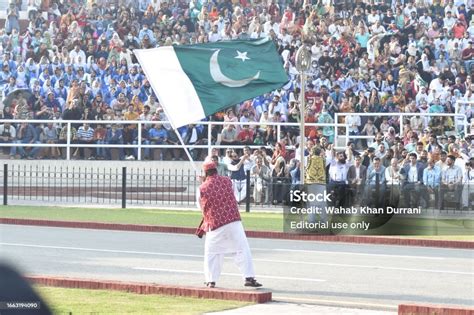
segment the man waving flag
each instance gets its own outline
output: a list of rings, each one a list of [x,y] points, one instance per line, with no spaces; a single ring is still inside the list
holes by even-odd
[[[175,128],[198,121],[225,108],[282,87],[288,80],[282,61],[273,42],[269,39],[246,41],[230,41],[182,46],[166,46],[153,49],[139,50],[134,51],[137,58],[170,121]]]

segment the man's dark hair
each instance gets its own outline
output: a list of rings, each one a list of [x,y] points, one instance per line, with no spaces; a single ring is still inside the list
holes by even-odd
[[[217,173],[217,169],[210,169],[206,171],[205,170],[205,175],[206,177],[216,175]]]
[[[414,157],[417,158],[417,154],[413,152],[409,154],[410,157]]]

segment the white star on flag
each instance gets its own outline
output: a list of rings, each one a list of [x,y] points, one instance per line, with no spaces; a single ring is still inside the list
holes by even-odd
[[[237,50],[237,54],[239,54],[233,58],[240,59],[244,62],[246,61],[244,60],[249,60],[252,58],[247,57],[247,52],[241,52]]]

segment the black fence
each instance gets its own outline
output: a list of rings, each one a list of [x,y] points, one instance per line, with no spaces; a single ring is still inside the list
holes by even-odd
[[[65,204],[111,205],[120,204],[124,208],[128,205],[159,205],[196,206],[196,192],[198,185],[198,174],[192,171],[174,170],[163,171],[144,170],[142,168],[126,167],[121,168],[62,166],[14,165],[5,164],[1,173],[3,186],[3,204],[7,205],[10,201],[26,201]]]
[[[7,205],[11,202],[16,204],[42,202],[46,203],[92,205],[121,205],[123,209],[129,206],[170,206],[196,208],[197,193],[200,173],[189,170],[155,170],[136,167],[94,167],[15,164],[5,164],[0,170],[2,178],[0,191],[3,195],[3,204]],[[375,206],[377,200],[382,206],[387,205],[399,207],[416,207],[421,205],[424,211],[437,211],[441,209],[451,212],[464,212],[474,210],[474,185],[459,185],[453,190],[440,188],[433,190],[427,190],[421,185],[411,187],[405,186],[363,187],[355,188],[347,185],[337,186],[329,184],[324,188],[329,192],[334,194],[334,203],[328,206]],[[252,177],[248,171],[245,180],[233,184],[241,188],[235,192],[240,204],[248,211],[252,208],[266,208],[283,207],[289,204],[290,190],[300,188],[292,184],[288,178],[264,178]]]

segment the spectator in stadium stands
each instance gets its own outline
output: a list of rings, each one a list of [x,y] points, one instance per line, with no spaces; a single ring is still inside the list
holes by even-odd
[[[3,123],[5,124],[0,125],[0,142],[3,143],[14,143],[14,142],[16,138],[16,129],[11,123],[7,122]],[[16,148],[17,147],[13,146],[9,148],[9,154],[11,159],[14,159],[16,154]]]
[[[229,124],[222,130],[221,137],[221,144],[224,145],[231,145],[236,144],[237,136],[237,132],[234,125],[233,124]]]
[[[20,29],[19,20],[20,16],[18,7],[15,6],[15,2],[9,0],[9,4],[7,10],[6,8],[6,12],[5,31],[7,35],[9,35],[15,30],[19,31]]]
[[[95,129],[94,130],[94,134],[93,138],[95,142],[97,145],[95,154],[96,158],[102,160],[106,158],[106,148],[103,147],[104,144],[106,144],[106,140],[107,130],[108,129],[104,128],[103,124],[97,124]]]
[[[89,123],[84,123],[83,126],[79,127],[77,131],[77,139],[76,143],[79,144],[93,144],[94,142],[94,129],[90,127]],[[78,153],[81,159],[85,159],[85,150],[84,152],[85,147],[79,147],[74,154],[76,157]],[[95,159],[96,154],[94,148],[92,147],[87,148],[91,151],[90,155],[87,159]]]
[[[289,171],[286,165],[285,159],[281,155],[275,160],[275,165],[272,172],[272,203],[275,205],[283,203],[285,199],[287,191],[289,193],[290,181]]]
[[[401,170],[399,163],[397,158],[392,158],[389,166],[385,170],[385,177],[387,186],[387,190],[389,194],[389,205],[395,207],[399,205],[401,187],[402,183],[402,176],[400,172]]]
[[[435,201],[434,205],[436,208],[439,204],[439,191],[441,179],[441,170],[435,164],[435,160],[429,159],[426,167],[423,172],[423,184],[421,192],[421,196],[425,201],[427,206],[429,205],[429,201],[432,194],[434,197],[434,201]]]
[[[53,123],[48,123],[43,129],[43,138],[42,142],[48,144],[57,144],[58,142],[58,130],[54,125]],[[42,148],[41,153],[40,153],[43,158],[47,158],[48,157],[53,159],[57,159],[60,155],[60,152],[58,148],[59,147],[52,147]]]
[[[38,134],[32,124],[31,124],[25,122],[21,123],[17,133],[17,143],[22,145],[29,144],[37,144],[41,143],[39,140]],[[39,147],[20,146],[16,149],[20,155],[22,159],[32,159],[36,157],[41,148]]]
[[[352,199],[355,204],[362,204],[362,198],[365,187],[365,184],[367,176],[367,169],[362,163],[362,156],[358,155],[354,157],[354,164],[349,167],[348,174],[348,180],[352,195]]]
[[[238,154],[236,152],[232,152],[230,165],[236,167],[231,172],[231,178],[233,186],[234,191],[234,195],[238,202],[245,200],[246,196],[246,183],[247,183],[245,171],[243,165],[245,161],[250,157],[247,155],[243,155],[239,158]]]
[[[329,157],[326,161],[326,163],[329,167],[328,175],[329,173],[328,191],[334,196],[335,206],[347,206],[348,178],[348,171],[351,165],[346,161],[352,157],[348,158],[344,152],[340,152],[336,153],[335,149],[331,146],[329,149]]]
[[[251,129],[250,129],[248,125],[243,125],[242,128],[242,130],[238,133],[237,138],[237,142],[238,140],[239,144],[249,145],[253,144],[254,136],[254,131]]]
[[[474,160],[472,157],[468,162],[466,162],[463,174],[463,179],[462,202],[462,206],[464,210],[469,210],[471,206],[474,202]]]
[[[404,165],[400,171],[401,175],[404,180],[402,188],[405,207],[415,207],[419,206],[420,195],[421,189],[421,185],[423,182],[423,165],[417,159],[417,154],[413,152],[408,154],[408,162]],[[412,196],[414,196],[414,201],[412,201]]]
[[[382,166],[381,159],[376,156],[373,161],[373,165],[367,169],[367,177],[365,189],[365,193],[364,194],[369,206],[380,207],[384,205],[384,201],[386,188],[385,177],[385,167]],[[371,203],[373,199],[374,203]]]
[[[111,126],[107,131],[105,139],[106,144],[122,145],[124,142],[123,143],[123,138],[122,129],[119,129],[117,124],[113,123]],[[111,148],[106,148],[105,150],[106,154],[106,158],[107,160],[111,160],[112,159],[111,154]],[[119,159],[122,160],[124,159],[124,149],[120,147],[119,148]]]
[[[253,194],[254,202],[258,204],[268,204],[269,200],[269,189],[271,181],[271,172],[270,168],[263,163],[263,157],[259,156],[255,159],[256,163],[252,168],[250,172],[252,179],[253,177],[254,185]]]
[[[455,164],[456,157],[452,155],[448,155],[446,162],[447,166],[441,173],[440,198],[440,209],[444,209],[445,205],[445,201],[447,201],[448,197],[448,191],[454,194],[452,201],[458,204],[459,207],[461,201],[462,187],[462,181],[463,177],[461,168]]]
[[[156,123],[148,132],[149,141],[149,144],[156,145],[162,145],[166,144],[168,137],[168,133],[161,123]],[[144,151],[145,159],[149,159],[149,158],[154,156],[154,150],[151,150],[146,148]],[[163,157],[166,156],[167,150],[168,149],[162,148],[159,149],[160,154],[159,156],[159,160],[163,160]],[[144,144],[148,144],[148,143],[144,143]]]

